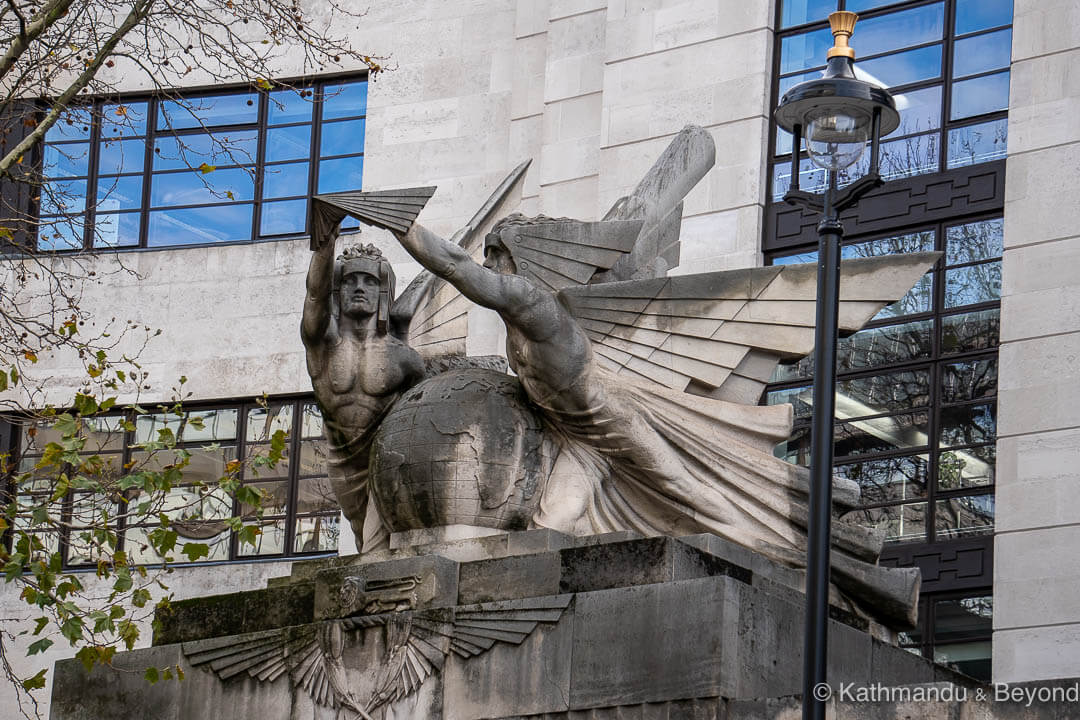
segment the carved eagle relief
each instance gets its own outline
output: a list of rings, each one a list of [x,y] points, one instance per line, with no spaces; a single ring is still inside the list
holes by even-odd
[[[223,681],[245,675],[261,682],[273,682],[285,675],[294,690],[303,690],[317,705],[347,712],[345,717],[373,720],[373,714],[382,707],[417,693],[429,677],[441,673],[446,660],[452,654],[466,660],[490,650],[497,643],[520,645],[541,624],[557,623],[572,600],[572,594],[517,600],[499,601],[458,607],[382,612],[293,627],[182,643],[183,652],[192,666],[208,669]],[[374,646],[369,646],[369,653],[350,653],[350,647],[363,646],[367,639],[363,633],[382,631]],[[349,662],[359,657],[371,661],[371,647],[374,647],[378,656],[374,666],[355,667]],[[411,605],[407,582],[397,589],[404,605]]]

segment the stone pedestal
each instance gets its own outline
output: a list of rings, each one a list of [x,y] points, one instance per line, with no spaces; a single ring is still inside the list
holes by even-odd
[[[192,720],[222,716],[265,718],[418,718],[466,720],[482,718],[784,718],[801,686],[803,606],[798,574],[710,536],[641,538],[628,533],[577,539],[549,531],[529,531],[392,551],[362,563],[355,557],[294,564],[292,577],[277,579],[265,590],[180,602],[164,616],[152,648],[117,655],[114,669],[96,669],[89,678],[76,660],[57,663],[52,706],[53,720],[145,718]],[[833,685],[919,685],[938,682],[975,691],[975,682],[871,636],[866,622],[835,608],[830,629],[829,679]],[[186,679],[148,686],[142,679],[144,668],[181,666]]]

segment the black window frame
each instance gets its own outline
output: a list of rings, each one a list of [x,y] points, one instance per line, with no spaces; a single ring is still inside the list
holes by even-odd
[[[240,472],[241,481],[247,485],[286,482],[287,494],[284,513],[275,513],[265,506],[262,519],[246,514],[237,500],[232,499],[231,516],[244,518],[245,525],[255,524],[265,527],[274,522],[285,523],[281,552],[259,552],[248,545],[241,545],[236,531],[224,528],[218,534],[228,533],[225,557],[213,557],[214,546],[210,558],[190,563],[176,550],[171,565],[189,565],[269,561],[296,558],[330,557],[338,553],[341,532],[347,528],[332,492],[325,462],[326,453],[321,414],[311,394],[224,401],[184,403],[183,413],[236,410],[236,435],[234,439],[178,441],[175,448],[192,450],[213,443],[233,453],[223,452],[223,461],[250,459],[249,446],[266,444],[265,439],[247,440],[249,412],[262,408],[289,407],[290,429],[287,438],[285,475],[252,474],[251,463],[245,463]],[[5,432],[0,452],[8,457],[8,476],[3,488],[3,497],[9,502],[32,492],[20,491],[15,482],[21,468],[40,455],[40,450],[30,454],[23,446],[26,426],[35,420],[9,417],[2,421]],[[324,522],[336,529],[338,542],[330,549],[296,550],[297,530],[301,521],[312,521],[320,530]],[[71,528],[60,531],[27,531],[52,537],[46,548],[59,547],[65,570],[93,570],[94,560],[78,561],[72,557]],[[147,518],[147,522],[131,526],[122,518],[109,528],[119,535],[118,550],[125,550],[134,563],[160,565],[161,559],[138,560],[129,544],[129,530],[143,528],[150,530],[158,526],[154,518]],[[301,485],[305,481],[321,485],[331,501],[325,508],[302,512],[298,508]],[[303,473],[301,459],[305,442],[320,447],[324,459],[321,472]],[[135,447],[137,430],[125,430],[120,438],[121,449],[112,453],[126,468],[139,450]],[[156,406],[143,406],[141,413],[130,410],[99,415],[94,418],[124,418],[133,423],[148,415],[162,415],[163,409]],[[64,522],[70,521],[76,492],[70,492],[62,500],[61,512]],[[318,432],[304,435],[305,415],[318,419]],[[2,540],[9,549],[17,528],[9,528]],[[212,541],[181,535],[177,543]],[[208,526],[221,521],[209,519],[190,521]]]
[[[356,159],[361,175],[365,154],[363,136],[356,152],[322,155],[322,132],[326,123],[362,121],[366,137],[367,102],[360,114],[329,118],[324,117],[325,88],[354,83],[370,83],[367,72],[324,75],[287,81],[277,84],[242,84],[225,87],[209,87],[97,97],[81,101],[80,106],[93,106],[88,140],[70,143],[86,142],[88,146],[85,204],[83,211],[43,216],[40,188],[25,210],[18,213],[42,223],[51,219],[63,223],[72,221],[83,224],[80,247],[47,247],[39,240],[39,231],[30,232],[29,242],[40,252],[68,254],[92,251],[117,252],[245,244],[303,237],[310,232],[308,212],[304,212],[302,229],[262,234],[264,214],[268,203],[309,199],[319,193],[320,163],[333,160]],[[216,134],[251,132],[255,134],[255,152],[250,162],[236,165],[252,175],[252,196],[250,200],[222,200],[190,205],[151,205],[152,178],[171,172],[197,172],[198,168],[168,170],[154,169],[155,143],[162,138],[197,136],[210,132]],[[150,227],[151,212],[251,205],[251,227],[246,239],[183,243],[151,242]],[[106,139],[102,138],[102,107],[146,103],[144,139],[145,149],[141,171],[101,174],[99,154]],[[160,105],[178,99],[196,102],[201,98],[249,94],[257,98],[256,121],[249,123],[162,129],[157,127]],[[306,158],[266,162],[266,149],[270,128],[307,125],[307,121],[269,123],[271,92],[290,91],[292,87],[311,93],[310,145]],[[142,178],[139,209],[102,212],[97,197],[98,186],[101,181],[125,176]],[[307,190],[304,194],[268,198],[264,196],[264,179],[267,168],[304,161],[308,168]],[[98,216],[136,215],[139,219],[138,241],[134,244],[122,245],[95,244]],[[62,144],[61,140],[51,143],[43,141],[35,148],[33,166],[42,169],[46,147]],[[55,178],[62,183],[67,178]]]

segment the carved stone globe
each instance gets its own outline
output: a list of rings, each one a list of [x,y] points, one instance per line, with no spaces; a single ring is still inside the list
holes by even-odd
[[[516,378],[494,370],[472,368],[451,371],[426,379],[404,394],[381,423],[373,440],[370,478],[372,495],[383,519],[392,532],[460,524],[505,530],[524,530],[537,509],[553,460],[554,448]]]

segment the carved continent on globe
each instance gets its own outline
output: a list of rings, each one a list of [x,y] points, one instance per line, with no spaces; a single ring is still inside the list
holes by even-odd
[[[506,531],[525,529],[536,511],[556,452],[516,378],[494,370],[474,368],[450,371],[427,379],[406,392],[381,423],[375,435],[371,455],[371,493],[381,516],[391,532],[455,525],[470,525]]]

